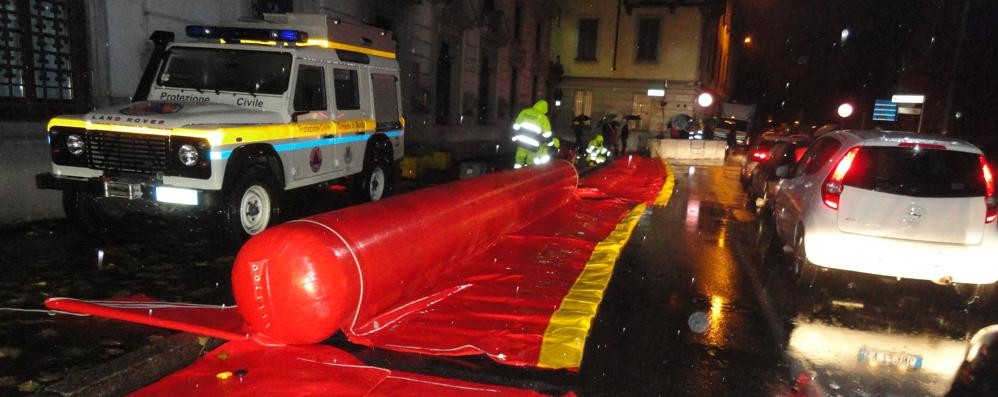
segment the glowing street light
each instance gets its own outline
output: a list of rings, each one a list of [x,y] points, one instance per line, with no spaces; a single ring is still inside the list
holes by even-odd
[[[710,106],[713,102],[713,96],[709,93],[705,92],[700,94],[697,98],[697,104],[700,106],[705,108]]]
[[[847,118],[851,116],[854,110],[853,106],[848,103],[844,103],[839,106],[837,110],[837,114],[842,118]]]
[[[743,40],[743,43],[746,44],[752,44],[753,39],[752,38],[751,36],[745,36]]]

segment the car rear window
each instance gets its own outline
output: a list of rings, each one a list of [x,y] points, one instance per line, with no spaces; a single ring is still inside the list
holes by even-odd
[[[860,150],[843,181],[844,185],[892,194],[920,197],[933,197],[944,198],[985,196],[985,187],[978,154],[946,150],[922,149],[899,147],[867,147]]]
[[[769,153],[773,147],[777,142],[772,140],[765,139],[758,142],[756,146],[753,148],[752,153],[759,152],[764,152]]]

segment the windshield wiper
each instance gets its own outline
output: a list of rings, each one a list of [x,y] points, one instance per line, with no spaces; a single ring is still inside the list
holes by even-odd
[[[189,86],[186,87],[169,84],[163,84],[167,86],[184,89],[184,88],[197,90],[196,91],[201,94],[205,92],[194,84],[194,80],[192,78],[184,77],[178,77],[174,76],[169,82],[174,83],[172,82],[189,83]]]

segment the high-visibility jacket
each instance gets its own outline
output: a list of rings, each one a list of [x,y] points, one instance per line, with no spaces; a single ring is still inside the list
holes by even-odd
[[[592,163],[600,164],[606,161],[609,154],[609,150],[605,148],[603,136],[598,134],[594,138],[590,140],[587,149],[586,148],[587,160]]]
[[[547,145],[553,135],[550,123],[546,115],[548,108],[546,100],[538,100],[532,107],[522,110],[518,115],[513,126],[513,140],[518,146],[535,151],[541,147]]]
[[[532,160],[535,165],[539,165],[549,163],[552,158],[556,158],[560,147],[560,141],[556,138],[552,137],[551,140],[537,150],[534,159]]]

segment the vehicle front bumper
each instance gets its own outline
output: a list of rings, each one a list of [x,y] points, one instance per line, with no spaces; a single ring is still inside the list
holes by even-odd
[[[817,266],[832,269],[844,270],[897,278],[923,280],[939,283],[988,284],[998,282],[998,263],[994,254],[998,251],[998,229],[993,224],[985,226],[991,229],[986,231],[981,243],[976,245],[946,244],[878,237],[847,233],[836,230],[825,232],[812,229],[805,234],[805,243],[808,259]]]
[[[81,177],[59,176],[49,172],[36,174],[36,185],[37,189],[60,190],[71,190],[91,194],[99,198],[116,198],[151,203],[158,205],[183,206],[188,205],[161,202],[157,200],[155,191],[158,186],[168,186],[151,180],[118,180],[107,177],[99,177],[89,178]],[[220,191],[210,191],[195,189],[190,189],[195,191],[197,195],[197,203],[196,207],[211,208],[221,207],[224,203],[224,198]],[[135,194],[128,197],[110,192],[108,188],[108,183],[115,183],[132,185],[136,188]]]

